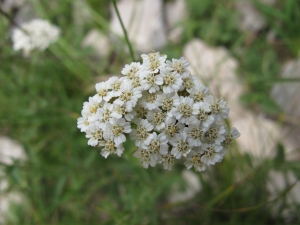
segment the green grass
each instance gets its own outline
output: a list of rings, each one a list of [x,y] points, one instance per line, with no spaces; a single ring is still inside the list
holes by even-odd
[[[29,160],[23,163],[17,161],[12,165],[0,165],[9,181],[9,187],[2,194],[11,190],[23,193],[26,199],[26,207],[15,205],[7,224],[178,224],[281,224],[287,220],[292,224],[300,224],[299,212],[300,205],[286,203],[286,195],[294,185],[286,181],[286,187],[278,193],[277,199],[270,201],[266,183],[270,169],[286,173],[290,170],[299,180],[300,174],[299,161],[284,161],[284,146],[278,144],[276,157],[272,159],[259,159],[247,154],[241,154],[237,145],[233,147],[222,163],[198,175],[202,185],[202,191],[191,200],[177,204],[171,204],[167,201],[173,185],[177,182],[184,191],[185,184],[180,174],[184,166],[178,165],[170,172],[157,167],[146,170],[132,154],[134,147],[132,143],[127,143],[126,150],[122,157],[111,156],[105,159],[99,154],[100,150],[87,146],[87,140],[77,128],[76,123],[81,111],[83,102],[92,94],[96,78],[102,75],[119,74],[124,65],[131,62],[124,43],[124,49],[114,48],[107,58],[99,60],[94,57],[90,51],[82,49],[80,45],[84,34],[94,26],[106,32],[108,21],[108,1],[89,0],[88,5],[99,10],[92,13],[92,21],[85,24],[79,36],[70,11],[71,1],[55,2],[50,5],[44,1],[34,4],[34,9],[40,17],[48,19],[62,28],[62,38],[43,53],[34,52],[30,58],[22,58],[21,53],[12,51],[9,31],[9,22],[2,17],[0,21],[0,126],[0,133],[19,141],[24,147]],[[161,52],[173,57],[180,57],[183,46],[193,37],[197,37],[214,46],[225,46],[240,63],[238,75],[247,88],[241,99],[246,106],[276,117],[283,112],[268,95],[272,86],[278,79],[278,75],[283,62],[294,57],[299,49],[300,34],[295,21],[299,21],[299,10],[297,1],[288,0],[273,7],[267,7],[257,3],[259,9],[267,17],[268,27],[255,36],[250,45],[247,36],[237,29],[237,14],[232,0],[221,1],[213,0],[188,0],[188,6],[190,16],[184,23],[185,31],[182,41],[178,44],[169,44]],[[266,43],[266,32],[273,29],[278,33],[278,45]],[[284,209],[290,209],[290,216],[284,213]]]

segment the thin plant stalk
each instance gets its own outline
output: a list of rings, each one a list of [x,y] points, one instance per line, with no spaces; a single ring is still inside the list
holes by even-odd
[[[0,7],[0,14],[1,14],[10,22],[15,26],[21,30],[27,35],[29,35],[27,31],[25,30],[15,22],[13,18],[8,14]]]
[[[121,25],[125,38],[127,44],[130,51],[131,59],[132,57],[133,62],[135,61],[134,56],[133,49],[128,37],[127,32],[125,28],[122,20],[120,15],[116,4],[116,0],[112,0],[114,7],[115,10],[118,17],[118,19]]]

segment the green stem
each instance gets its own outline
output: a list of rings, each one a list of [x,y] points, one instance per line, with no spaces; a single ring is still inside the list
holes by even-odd
[[[131,59],[132,57],[133,62],[135,61],[134,56],[133,50],[131,44],[130,44],[126,29],[125,28],[123,22],[121,18],[116,4],[116,0],[112,0],[114,7],[114,8],[116,12],[120,23],[125,37],[128,47],[130,51]]]

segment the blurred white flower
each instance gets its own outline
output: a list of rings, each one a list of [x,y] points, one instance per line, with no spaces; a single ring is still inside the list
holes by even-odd
[[[41,51],[45,50],[50,44],[56,42],[59,37],[60,33],[60,29],[56,26],[49,23],[48,21],[40,19],[34,19],[27,23],[22,24],[19,28],[15,28],[12,33],[13,47],[14,51],[23,50],[24,56],[28,56],[35,48]]]

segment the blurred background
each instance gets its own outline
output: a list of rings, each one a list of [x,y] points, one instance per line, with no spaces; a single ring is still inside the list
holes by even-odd
[[[140,54],[154,50],[168,55],[169,59],[184,56],[191,64],[189,69],[208,86],[213,94],[226,100],[230,111],[227,123],[239,130],[241,134],[222,162],[202,173],[186,170],[183,165],[176,165],[172,171],[166,171],[159,167],[144,169],[132,154],[135,147],[131,142],[127,143],[123,157],[111,156],[105,159],[99,154],[99,149],[88,146],[84,133],[80,133],[76,124],[84,101],[95,92],[94,87],[96,82],[107,80],[110,76],[119,75],[124,65],[132,62],[119,21],[110,0],[1,0],[0,30],[0,224],[211,224],[300,224],[300,106],[299,102],[300,96],[300,1],[294,0],[119,0],[117,4],[134,50],[136,61],[141,61]],[[41,52],[33,51],[27,58],[19,51],[14,51],[11,35],[13,29],[35,18],[47,20],[61,29],[60,39]]]

